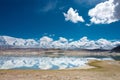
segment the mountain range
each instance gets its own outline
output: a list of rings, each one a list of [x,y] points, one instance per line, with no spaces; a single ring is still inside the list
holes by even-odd
[[[17,38],[9,36],[0,36],[0,44],[1,48],[3,47],[7,47],[22,48],[41,48],[50,49],[48,48],[52,49],[50,48],[55,49],[99,49],[110,50],[119,45],[120,45],[120,41],[113,41],[107,40],[102,38],[95,41],[96,40],[90,40],[86,37],[82,37],[81,39],[77,40],[73,41],[75,40],[69,40],[63,37],[59,37],[59,39],[58,40],[54,40],[54,39],[47,36],[44,36],[39,39],[40,40],[29,39]]]

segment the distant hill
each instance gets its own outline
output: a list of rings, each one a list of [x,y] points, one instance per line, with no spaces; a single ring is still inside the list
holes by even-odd
[[[120,45],[116,47],[111,50],[113,52],[120,52]]]

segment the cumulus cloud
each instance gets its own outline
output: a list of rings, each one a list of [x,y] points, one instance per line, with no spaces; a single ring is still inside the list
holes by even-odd
[[[84,20],[82,16],[79,16],[79,14],[76,9],[75,11],[73,8],[68,8],[70,9],[66,12],[68,13],[63,13],[64,16],[66,21],[70,21],[74,23],[83,22],[84,22]]]
[[[115,11],[114,14],[116,18],[120,20],[120,0],[114,0],[114,4],[118,5],[115,7]]]
[[[98,24],[109,24],[113,22],[115,22],[119,20],[120,20],[120,0],[107,0],[109,1],[102,2],[98,4],[93,8],[89,10],[88,15],[92,18],[90,19],[91,23]]]

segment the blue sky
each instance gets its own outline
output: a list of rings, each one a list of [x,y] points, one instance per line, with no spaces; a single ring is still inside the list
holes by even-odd
[[[0,35],[6,35],[15,37],[26,38],[33,38],[38,39],[43,36],[49,36],[55,38],[53,39],[57,39],[59,37],[64,37],[68,39],[75,39],[75,40],[79,39],[84,36],[86,36],[90,39],[95,40],[101,38],[103,38],[111,40],[120,40],[120,15],[116,14],[120,10],[116,9],[119,7],[119,4],[114,8],[115,7],[110,4],[117,5],[114,3],[120,3],[120,1],[116,0],[113,1],[115,2],[111,2],[112,0],[106,1],[108,0],[0,0]],[[76,19],[76,17],[70,15],[75,15],[73,14],[77,14],[78,19]],[[109,4],[107,9],[105,4]],[[72,14],[71,10],[69,13],[70,7],[73,12]],[[81,21],[80,19],[81,18],[85,21]],[[96,8],[98,8],[99,7],[102,11]],[[104,3],[102,6],[101,3],[102,2]],[[65,13],[67,16],[67,17],[64,15]],[[89,26],[85,25],[88,24],[89,24]],[[99,5],[98,6],[98,7],[95,6]],[[94,12],[96,11],[97,13]],[[114,12],[116,13],[111,13]],[[73,21],[75,20],[76,22]],[[106,18],[107,16],[107,20]]]

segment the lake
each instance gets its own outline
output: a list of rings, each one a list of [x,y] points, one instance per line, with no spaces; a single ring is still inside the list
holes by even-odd
[[[104,57],[102,58],[103,57],[98,58],[94,57],[66,57],[68,56],[64,57],[66,56],[58,57],[14,57],[10,56],[4,57],[6,56],[0,56],[0,69],[35,69],[48,70],[63,69],[72,68],[84,66],[88,63],[89,60],[114,60],[111,58]]]

